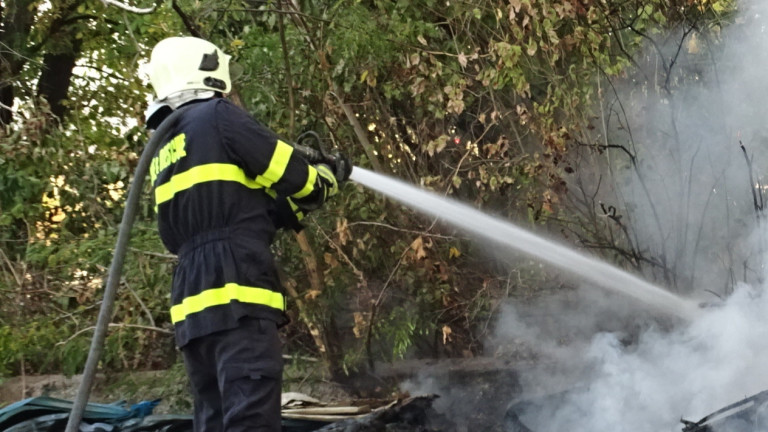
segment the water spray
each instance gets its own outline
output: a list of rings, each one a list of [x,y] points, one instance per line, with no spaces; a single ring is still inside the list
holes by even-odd
[[[614,290],[634,298],[655,309],[689,321],[700,314],[700,310],[696,304],[595,258],[581,254],[567,247],[529,232],[510,223],[484,213],[467,205],[387,176],[358,167],[354,167],[350,179],[419,211],[436,217],[476,236],[543,261],[603,288]]]

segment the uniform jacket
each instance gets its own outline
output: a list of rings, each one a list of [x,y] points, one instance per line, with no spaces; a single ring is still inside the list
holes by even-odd
[[[313,166],[309,165],[287,144],[241,109],[222,97],[190,103],[175,121],[150,163],[150,172],[160,237],[168,250],[179,255],[179,263],[175,269],[171,298],[171,319],[175,327],[178,346],[184,346],[189,340],[215,332],[236,327],[239,319],[246,316],[270,319],[280,323],[285,321],[285,302],[270,249],[276,230],[285,226],[295,226],[297,221],[293,210],[299,212],[302,203],[311,208],[324,200],[330,187]]]

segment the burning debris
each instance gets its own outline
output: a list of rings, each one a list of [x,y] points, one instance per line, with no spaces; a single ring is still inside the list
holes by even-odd
[[[409,397],[392,401],[374,400],[358,401],[345,405],[328,405],[304,395],[289,392],[284,396],[282,414],[282,431],[287,432],[308,432],[312,431],[335,432],[407,432],[452,431],[456,428],[432,407],[432,403],[438,396],[432,395]],[[192,417],[188,415],[156,415],[151,413],[159,400],[128,406],[121,402],[110,404],[88,403],[80,427],[80,431],[103,432],[192,432]],[[0,430],[7,432],[48,432],[61,431],[67,423],[72,407],[71,401],[47,397],[36,397],[17,402],[0,410]]]
[[[754,432],[768,430],[768,390],[767,390],[724,407],[708,415],[696,422],[681,420],[684,425],[682,432]]]
[[[426,395],[407,398],[403,400],[398,400],[361,418],[348,419],[328,425],[316,430],[320,432],[412,432],[451,431],[456,427],[442,415],[436,412],[431,405],[438,395]]]
[[[724,407],[694,422],[681,418],[682,425],[681,432],[760,432],[768,430],[768,390],[766,390]],[[543,432],[545,431],[532,429],[524,422],[532,417],[531,424],[542,424],[542,418],[548,415],[568,397],[566,392],[536,400],[523,401],[512,404],[505,415],[504,424],[506,432]],[[573,425],[572,430],[581,430],[578,425]]]

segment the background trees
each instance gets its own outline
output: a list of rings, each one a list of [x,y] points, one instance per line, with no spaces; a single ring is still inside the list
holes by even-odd
[[[761,218],[760,161],[751,144],[765,133],[754,114],[726,115],[732,97],[710,105],[718,111],[699,110],[712,94],[728,94],[727,77],[741,76],[738,65],[721,50],[733,46],[727,34],[747,33],[761,18],[741,19],[735,1],[494,1],[323,1],[161,2],[143,14],[98,1],[6,2],[2,5],[0,107],[2,158],[0,162],[0,239],[2,246],[0,373],[78,371],[82,365],[132,170],[145,141],[141,114],[151,96],[140,69],[154,42],[171,35],[189,34],[206,37],[233,55],[234,98],[288,140],[313,129],[331,146],[351,155],[357,165],[383,172],[462,200],[546,234],[554,235],[677,292],[693,293],[706,289],[725,296],[737,282],[758,279],[761,248],[739,246]],[[498,304],[511,298],[521,301],[568,284],[523,257],[495,257],[494,250],[350,183],[327,210],[310,216],[304,236],[282,235],[275,246],[293,304],[294,323],[287,331],[290,353],[321,355],[337,380],[381,361],[406,356],[482,356],[484,337]],[[114,369],[166,367],[175,361],[167,311],[167,289],[174,258],[167,255],[155,236],[149,197],[136,225],[103,367]],[[742,153],[734,138],[734,128],[750,133]]]

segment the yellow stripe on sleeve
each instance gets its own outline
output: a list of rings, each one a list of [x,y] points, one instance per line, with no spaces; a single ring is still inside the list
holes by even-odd
[[[308,168],[308,174],[307,181],[303,188],[298,192],[292,195],[292,197],[299,199],[304,197],[310,194],[314,190],[315,186],[316,180],[318,173],[316,168],[310,165]]]
[[[278,139],[276,146],[268,167],[266,171],[261,175],[257,176],[256,181],[268,188],[281,179],[284,174],[294,149],[292,146]]]

